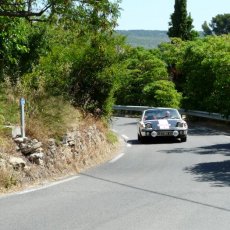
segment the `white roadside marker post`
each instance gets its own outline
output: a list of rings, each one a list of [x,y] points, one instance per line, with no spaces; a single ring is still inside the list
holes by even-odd
[[[21,118],[21,136],[24,140],[25,136],[25,115],[24,110],[25,100],[24,98],[20,98],[20,104]]]

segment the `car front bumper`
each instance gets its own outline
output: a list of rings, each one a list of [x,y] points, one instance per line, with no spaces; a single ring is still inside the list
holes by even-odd
[[[187,136],[187,129],[179,130],[180,129],[170,130],[160,130],[146,129],[142,129],[140,132],[141,136],[144,137],[178,137],[178,138]]]

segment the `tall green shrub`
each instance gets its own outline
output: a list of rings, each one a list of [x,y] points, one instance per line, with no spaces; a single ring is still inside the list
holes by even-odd
[[[143,93],[145,97],[146,105],[157,107],[168,107],[179,108],[182,97],[181,93],[180,93],[176,91],[174,83],[170,81],[166,80],[159,80],[145,86],[143,90]]]
[[[171,16],[171,22],[169,22],[169,26],[168,35],[170,37],[177,37],[182,39],[183,40],[192,40],[199,35],[198,34],[198,33],[193,30],[194,26],[192,25],[193,19],[192,20],[190,13],[188,16],[187,13],[187,0],[175,0],[174,11],[173,15],[172,13]]]

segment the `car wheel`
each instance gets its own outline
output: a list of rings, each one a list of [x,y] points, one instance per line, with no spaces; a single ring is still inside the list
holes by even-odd
[[[138,135],[138,140],[140,143],[144,143],[144,139],[139,133]]]
[[[180,138],[181,140],[181,142],[186,142],[187,140],[187,136],[182,137]]]

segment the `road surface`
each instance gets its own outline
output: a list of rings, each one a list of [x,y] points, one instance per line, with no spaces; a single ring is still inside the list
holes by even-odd
[[[114,158],[102,165],[93,168],[66,180],[49,186],[0,197],[0,229],[5,230],[53,230],[136,230],[230,230],[230,134],[198,126],[190,126],[188,140],[185,144],[178,141],[166,140],[141,144],[137,142],[136,125],[136,118],[113,118],[112,129],[118,133],[124,140],[124,147]]]

